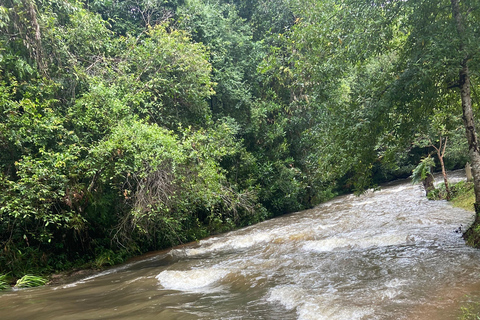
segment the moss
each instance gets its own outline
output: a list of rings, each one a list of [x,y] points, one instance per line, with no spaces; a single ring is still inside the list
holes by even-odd
[[[454,195],[451,201],[452,205],[463,209],[468,210],[473,212],[474,210],[475,197],[473,187],[473,183],[469,182],[461,181],[453,186],[454,190]]]
[[[473,225],[475,226],[471,226],[464,234],[463,237],[468,245],[473,247],[476,248],[480,248],[480,225]]]
[[[475,212],[474,211],[475,196],[472,182],[461,181],[453,186],[454,194],[453,198],[451,200],[452,205],[469,211]],[[467,244],[468,245],[476,248],[480,248],[480,224],[474,224],[465,232],[463,236]]]
[[[452,198],[450,202],[454,207],[458,207],[466,210],[474,212],[475,211],[474,206],[475,200],[474,187],[472,182],[462,181],[452,185]],[[464,234],[463,236],[467,244],[468,245],[476,248],[480,248],[480,225],[472,225]],[[443,186],[440,185],[439,188],[438,193],[441,194]],[[442,197],[437,197],[440,199]]]

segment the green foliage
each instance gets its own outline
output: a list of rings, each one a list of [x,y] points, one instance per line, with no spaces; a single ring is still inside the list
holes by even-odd
[[[417,161],[413,157],[417,151],[411,148],[416,133],[424,134],[434,128],[443,135],[452,131],[450,117],[458,119],[460,114],[458,92],[453,92],[461,61],[460,55],[466,53],[471,59],[471,75],[478,73],[476,60],[478,56],[471,49],[470,44],[476,42],[474,15],[469,13],[469,2],[462,2],[461,9],[468,31],[465,35],[469,42],[462,54],[458,54],[458,38],[452,18],[450,1],[446,1],[440,6],[437,1],[415,2],[383,2],[381,6],[354,0],[350,1],[293,1],[294,12],[299,18],[292,31],[284,34],[286,48],[269,59],[276,64],[287,56],[286,62],[281,66],[295,76],[295,88],[301,85],[311,108],[315,106],[319,112],[313,117],[315,126],[307,132],[318,148],[313,148],[320,167],[332,177],[339,178],[355,190],[362,191],[376,181],[382,181],[381,177],[403,174],[398,170]],[[449,160],[448,166],[461,165],[461,156],[466,151],[456,147],[465,145],[449,134],[449,146],[455,146],[457,152],[450,152],[457,158]],[[406,158],[410,163],[397,160]],[[433,119],[434,126],[427,123]]]
[[[440,183],[437,187],[435,187],[432,191],[428,192],[427,197],[430,200],[443,200],[447,199],[447,195],[445,185],[444,183]]]
[[[432,157],[428,156],[422,160],[412,172],[412,183],[414,183],[415,184],[425,180],[428,176],[432,174],[432,169],[435,165],[435,161]]]
[[[114,251],[110,249],[100,248],[96,248],[96,252],[97,252],[95,259],[93,262],[93,267],[97,268],[97,269],[115,265],[119,264],[125,261],[126,256],[126,251],[114,252]]]
[[[0,240],[3,249],[0,258],[0,269],[18,277],[30,272],[41,273],[78,266],[90,259],[98,266],[117,263],[133,253],[156,249],[205,236],[209,233],[260,220],[263,213],[261,205],[256,205],[256,187],[253,181],[239,185],[228,180],[221,164],[225,158],[240,159],[249,155],[236,137],[239,128],[232,119],[213,121],[206,101],[214,92],[208,53],[202,44],[194,44],[187,33],[163,25],[149,26],[139,34],[117,37],[108,29],[112,26],[95,14],[73,3],[52,1],[48,6],[33,7],[42,43],[12,42],[1,35],[2,44],[9,44],[2,51],[0,89],[1,108],[0,143],[5,152],[1,154]],[[42,53],[50,53],[51,60],[42,66],[32,60],[41,44]],[[7,15],[2,6],[2,28],[18,28],[8,23],[23,17]],[[117,23],[112,29],[119,31]],[[22,20],[28,30],[27,20]],[[176,130],[177,134],[164,127]]]
[[[49,280],[42,277],[33,275],[25,275],[16,282],[15,287],[16,288],[23,288],[36,287],[45,285],[48,281]]]
[[[207,2],[203,1],[188,1],[178,9],[180,26],[190,31],[194,40],[204,43],[210,50],[210,58],[213,68],[213,80],[217,83],[215,95],[210,99],[210,106],[214,117],[232,116],[240,126],[239,131],[245,142],[247,153],[241,153],[249,160],[231,158],[223,162],[223,166],[229,166],[230,172],[226,176],[235,177],[235,182],[249,187],[256,183],[259,190],[259,201],[270,211],[279,214],[311,206],[316,201],[312,191],[317,180],[310,178],[309,174],[305,172],[306,166],[300,166],[303,160],[305,149],[300,142],[301,136],[310,115],[300,111],[296,106],[289,106],[291,97],[296,94],[288,91],[294,87],[283,83],[269,61],[261,62],[268,51],[267,43],[276,43],[278,35],[273,33],[272,24],[278,25],[279,32],[284,32],[293,22],[293,16],[286,2],[250,1],[246,2],[230,1]],[[282,18],[268,16],[274,12],[283,13]],[[274,21],[268,22],[267,16]]]
[[[175,136],[172,132],[155,125],[150,125],[133,120],[119,123],[118,127],[112,129],[112,133],[91,151],[91,156],[97,162],[97,171],[92,171],[92,175],[99,173],[99,184],[116,191],[123,207],[124,215],[120,217],[114,238],[127,247],[132,240],[143,238],[142,245],[150,249],[174,244],[179,241],[190,241],[187,230],[201,228],[201,223],[227,218],[237,220],[242,215],[252,213],[255,196],[254,191],[237,192],[229,185],[224,175],[224,171],[218,164],[221,158],[233,154],[239,146],[233,137],[234,132],[227,123],[219,124],[214,129],[204,130],[183,129],[182,137]]]
[[[245,21],[241,18],[235,6],[219,2],[208,2],[200,0],[189,0],[178,10],[180,27],[190,32],[194,41],[204,43],[210,50],[210,61],[212,65],[212,80],[217,84],[214,97],[210,101],[210,107],[218,117],[229,116],[234,118],[242,125],[248,118],[248,109],[252,101],[252,88],[255,84],[255,68],[261,56],[261,47],[253,42],[251,30]]]
[[[7,281],[7,276],[6,274],[2,274],[1,276],[0,274],[0,291],[4,290],[10,287],[9,286],[9,285]]]
[[[175,16],[175,11],[180,1],[176,0],[151,1],[147,0],[136,1],[134,0],[125,0],[116,2],[107,0],[98,0],[96,1],[83,1],[89,10],[99,13],[105,21],[109,21],[111,29],[118,35],[124,36],[128,34],[139,34],[149,27],[153,27],[167,21]]]
[[[461,181],[450,186],[451,196],[450,200],[453,206],[462,208],[466,210],[473,211],[473,204],[475,201],[473,190],[473,182]],[[438,184],[436,188],[427,195],[429,200],[443,200],[447,199],[447,195],[445,185],[443,182]]]
[[[472,182],[460,181],[452,186],[452,197],[451,202],[454,206],[459,207],[466,210],[474,211],[473,203],[475,203],[474,186]]]
[[[214,83],[210,80],[211,66],[207,59],[207,52],[202,44],[194,44],[186,32],[178,30],[167,30],[166,26],[160,25],[148,30],[143,38],[139,40],[135,37],[127,37],[122,44],[125,49],[119,65],[121,72],[119,82],[128,98],[136,100],[126,102],[133,105],[132,111],[144,118],[148,118],[152,122],[175,129],[181,124],[201,126],[207,124],[211,117],[206,100],[214,93],[213,88]]]
[[[480,320],[480,306],[478,302],[470,302],[460,307],[460,311],[461,313],[458,319],[461,320]],[[468,298],[468,296],[465,297]]]

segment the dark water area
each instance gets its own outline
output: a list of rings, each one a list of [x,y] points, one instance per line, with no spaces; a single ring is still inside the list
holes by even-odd
[[[473,213],[451,207],[446,201],[428,201],[421,187],[405,181],[384,185],[379,191],[369,192],[359,197],[349,195],[336,198],[313,209],[284,216],[246,228],[184,246],[142,257],[134,261],[62,286],[27,289],[0,293],[0,319],[274,319],[458,319],[461,313],[460,306],[480,300],[480,251],[466,246],[460,234],[455,232],[462,224],[464,228],[473,221]],[[461,173],[455,172],[452,179],[462,179]]]

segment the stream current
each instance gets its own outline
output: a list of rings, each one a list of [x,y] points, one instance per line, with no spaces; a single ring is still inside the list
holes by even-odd
[[[367,193],[359,197],[351,195],[338,197],[313,209],[284,216],[249,227],[163,252],[152,253],[134,261],[63,286],[25,289],[0,293],[0,319],[221,319],[459,319],[460,306],[480,300],[480,251],[465,246],[461,233],[455,232],[462,224],[464,229],[473,221],[473,213],[451,207],[446,201],[427,201],[422,187],[402,181],[385,185],[378,191]],[[452,179],[461,179],[457,171]]]

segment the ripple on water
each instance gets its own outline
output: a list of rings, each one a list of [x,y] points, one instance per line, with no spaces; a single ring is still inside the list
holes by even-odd
[[[226,252],[244,250],[272,240],[274,235],[271,233],[257,232],[259,233],[235,236],[226,239],[224,238],[214,238],[202,241],[200,241],[200,247],[192,248],[175,249],[171,251],[171,255],[182,257],[184,256],[189,257],[204,255],[217,252]]]
[[[306,241],[303,247],[304,251],[322,252],[349,249],[363,249],[375,247],[380,247],[404,244],[410,241],[408,236],[404,234],[383,234],[381,235],[377,235],[355,239],[339,237],[331,237],[326,239],[313,241]]]
[[[347,306],[342,306],[336,303],[331,295],[328,299],[319,293],[313,294],[297,286],[289,285],[291,286],[283,286],[272,288],[266,300],[272,303],[279,303],[288,310],[296,309],[299,320],[343,320],[347,319],[351,320],[360,319],[364,319],[365,317],[373,314],[373,309],[366,307],[357,307],[353,305]]]

